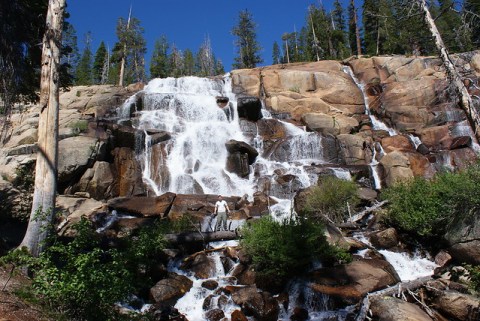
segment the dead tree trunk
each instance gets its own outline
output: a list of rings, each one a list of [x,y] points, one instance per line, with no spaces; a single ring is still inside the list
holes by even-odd
[[[357,53],[357,55],[360,57],[362,55],[361,46],[360,32],[358,24],[357,11],[355,8],[354,13],[355,33],[356,35]]]
[[[460,103],[466,114],[477,138],[480,139],[480,117],[478,113],[475,109],[470,95],[454,65],[450,58],[448,51],[436,26],[435,22],[430,13],[425,0],[417,0],[417,2],[423,12],[425,20],[435,41],[435,43],[448,75],[452,82],[460,97]]]
[[[59,103],[59,75],[60,51],[63,22],[66,0],[49,0],[46,22],[46,28],[43,40],[40,94],[40,113],[38,129],[38,153],[35,172],[35,185],[32,208],[26,234],[20,246],[25,246],[32,255],[36,256],[43,251],[46,237],[54,215],[56,190],[58,150],[58,125]]]

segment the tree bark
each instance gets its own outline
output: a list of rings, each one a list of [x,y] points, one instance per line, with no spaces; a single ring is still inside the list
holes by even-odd
[[[354,17],[355,29],[356,37],[357,51],[357,55],[360,56],[362,55],[361,46],[360,33],[358,23],[357,13],[357,9],[355,9],[354,12]]]
[[[32,255],[37,256],[42,252],[45,246],[45,241],[54,216],[56,188],[58,153],[58,126],[59,104],[59,75],[60,51],[65,6],[67,0],[49,0],[46,22],[46,28],[43,40],[40,94],[40,113],[38,129],[38,153],[35,172],[35,185],[32,208],[26,234],[20,246],[25,246]]]
[[[475,109],[470,95],[454,65],[450,58],[448,51],[443,41],[440,33],[438,30],[434,20],[431,15],[425,0],[417,0],[417,2],[424,14],[425,20],[435,41],[435,44],[448,74],[460,97],[460,103],[465,112],[474,131],[476,138],[480,140],[480,117],[478,113]]]

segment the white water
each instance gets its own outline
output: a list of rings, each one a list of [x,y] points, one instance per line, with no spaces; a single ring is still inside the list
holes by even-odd
[[[344,66],[343,71],[349,75],[358,87],[362,92],[364,98],[365,108],[365,112],[369,117],[372,123],[374,130],[384,130],[388,132],[390,136],[398,135],[398,132],[394,129],[390,127],[383,122],[379,120],[376,116],[372,114],[369,105],[369,100],[365,90],[365,85],[358,80],[352,70],[350,66]]]
[[[386,260],[390,263],[397,273],[402,281],[409,281],[424,277],[433,275],[435,268],[439,266],[427,256],[417,251],[412,255],[404,252],[400,253],[387,250],[379,250],[378,252],[382,254]],[[361,233],[354,234],[354,238],[371,247],[373,246],[365,235]],[[357,255],[364,257],[369,250],[365,249],[357,252]]]

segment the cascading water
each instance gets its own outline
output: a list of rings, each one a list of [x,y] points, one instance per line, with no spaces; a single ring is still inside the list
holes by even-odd
[[[230,116],[230,110],[236,110],[236,108],[221,109],[217,104],[216,97],[221,96],[229,98],[232,105],[236,103],[229,84],[223,84],[230,81],[229,76],[222,79],[211,79],[192,77],[177,78],[153,79],[144,90],[144,104],[146,108],[141,112],[138,129],[149,131],[167,131],[172,137],[169,142],[164,145],[165,154],[164,159],[153,159],[154,155],[147,139],[145,152],[142,156],[144,180],[157,195],[168,192],[191,194],[213,194],[236,195],[253,194],[251,183],[235,175],[224,170],[227,157],[225,143],[231,139],[246,141],[240,129],[236,113]],[[168,174],[168,179],[155,174],[162,170]]]

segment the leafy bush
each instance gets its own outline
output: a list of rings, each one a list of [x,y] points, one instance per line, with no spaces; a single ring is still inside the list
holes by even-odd
[[[421,237],[437,237],[443,235],[453,223],[473,214],[480,208],[480,167],[476,165],[458,173],[442,172],[431,180],[426,180],[422,178],[416,178],[410,181],[399,183],[385,190],[382,194],[382,198],[390,200],[387,221],[405,231]]]
[[[53,311],[59,312],[77,320],[110,320],[119,318],[114,308],[114,304],[125,299],[148,282],[139,271],[147,271],[152,266],[165,244],[163,236],[158,225],[144,229],[129,240],[122,251],[115,249],[105,249],[101,247],[100,240],[88,220],[83,219],[74,227],[78,234],[73,241],[66,243],[54,238],[44,252],[37,258],[33,258],[24,251],[17,250],[2,258],[4,263],[13,263],[18,266],[28,266],[33,274],[33,293],[46,305]]]
[[[70,124],[69,127],[73,129],[74,133],[79,134],[88,130],[88,121],[86,120],[79,120],[75,122]]]
[[[471,289],[478,293],[480,293],[480,266],[465,265],[465,267],[468,271],[470,275],[470,285]]]
[[[357,195],[358,189],[357,185],[352,181],[343,180],[333,176],[328,176],[319,180],[319,185],[312,188],[310,193],[307,198],[304,211],[311,216],[324,215],[336,222],[343,222],[348,214],[348,204],[352,209],[359,203],[359,199]]]
[[[321,259],[325,262],[330,262],[336,259],[337,255],[341,254],[341,251],[331,247],[327,242],[324,233],[324,226],[316,222],[302,218],[297,220],[289,219],[279,222],[275,221],[271,216],[265,216],[242,229],[243,238],[241,241],[241,245],[252,258],[252,262],[257,272],[261,275],[283,279],[303,272],[314,259]]]

